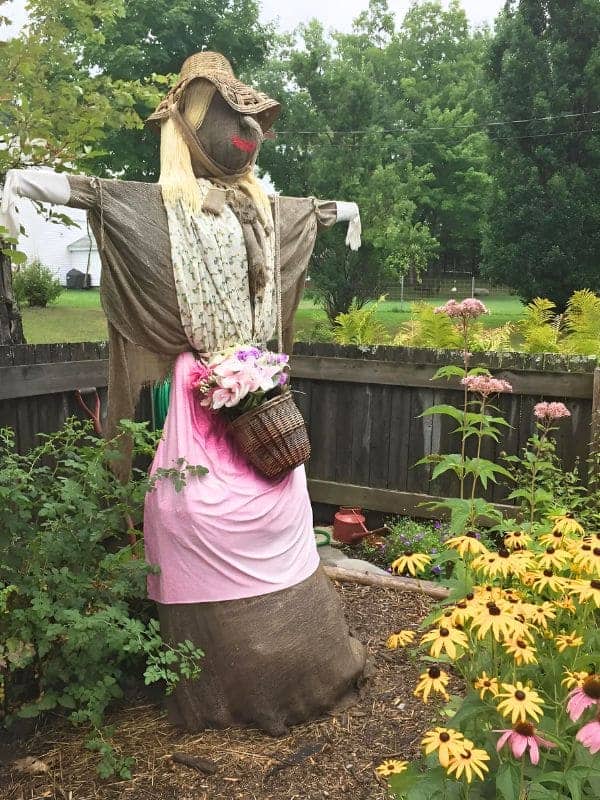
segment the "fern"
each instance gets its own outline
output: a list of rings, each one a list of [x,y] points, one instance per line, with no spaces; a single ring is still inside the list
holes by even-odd
[[[515,329],[512,323],[505,323],[504,325],[494,328],[485,328],[481,326],[480,330],[476,331],[473,344],[471,349],[476,350],[505,352],[513,349],[512,343],[512,339]]]
[[[381,296],[378,301],[366,305],[361,308],[355,298],[352,302],[348,312],[340,314],[336,317],[332,336],[334,341],[339,344],[366,345],[387,344],[390,338],[384,325],[375,318],[380,304],[385,300],[385,296]]]
[[[563,350],[568,353],[582,355],[600,355],[600,297],[588,289],[574,292],[568,303],[564,318],[564,322],[567,333],[564,339]]]
[[[518,326],[523,339],[523,350],[528,353],[555,353],[560,351],[560,340],[562,321],[562,317],[555,314],[555,305],[552,301],[541,298],[535,298],[526,308],[523,319],[519,321]]]
[[[394,344],[417,347],[429,347],[441,349],[457,349],[460,345],[460,336],[451,319],[445,314],[436,314],[433,306],[423,302],[419,302],[412,305],[413,318],[403,325],[394,340]]]

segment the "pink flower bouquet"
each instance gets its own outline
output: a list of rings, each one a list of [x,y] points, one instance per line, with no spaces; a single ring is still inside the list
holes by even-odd
[[[276,353],[249,346],[214,355],[208,363],[199,362],[191,377],[191,389],[201,394],[201,405],[216,411],[223,409],[230,419],[242,415],[281,392],[282,387],[288,382],[288,354]]]

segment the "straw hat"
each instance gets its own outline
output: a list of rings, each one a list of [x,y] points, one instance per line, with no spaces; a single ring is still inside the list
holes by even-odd
[[[196,79],[205,79],[211,82],[232,109],[246,115],[256,115],[260,124],[265,132],[269,129],[280,112],[281,108],[280,104],[266,95],[239,81],[235,76],[228,60],[219,53],[207,51],[193,54],[183,64],[177,84],[171,89],[152,114],[147,118],[146,123],[157,125],[168,116],[168,110],[171,105],[178,104],[187,86]]]

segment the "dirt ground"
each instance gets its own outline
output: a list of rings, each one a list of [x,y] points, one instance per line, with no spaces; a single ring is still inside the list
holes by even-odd
[[[115,727],[115,741],[123,753],[136,758],[131,781],[101,780],[96,773],[97,755],[84,749],[82,732],[63,724],[36,734],[22,748],[18,755],[37,759],[35,775],[20,762],[0,764],[0,800],[218,800],[382,800],[388,796],[385,787],[373,770],[385,758],[410,759],[418,754],[420,737],[435,717],[435,705],[424,705],[411,695],[420,669],[405,650],[387,651],[384,642],[390,631],[417,627],[432,605],[424,595],[348,584],[336,584],[342,597],[351,631],[368,646],[374,671],[363,688],[358,703],[347,710],[306,725],[295,727],[289,736],[274,739],[251,729],[182,733],[168,724],[160,708],[146,703],[116,711],[107,722]],[[169,759],[175,753],[211,760],[216,766],[215,774],[209,775]]]

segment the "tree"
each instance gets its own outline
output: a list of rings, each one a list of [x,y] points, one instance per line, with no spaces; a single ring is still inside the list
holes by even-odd
[[[356,19],[352,33],[327,36],[316,20],[300,30],[300,40],[288,36],[257,79],[283,101],[284,111],[277,127],[282,131],[275,142],[264,146],[260,162],[278,188],[286,194],[317,194],[321,197],[356,200],[360,204],[366,248],[361,260],[347,256],[340,238],[330,234],[316,248],[313,262],[311,290],[321,298],[329,315],[347,310],[354,295],[361,302],[379,295],[384,285],[409,272],[417,276],[436,262],[472,267],[479,259],[485,193],[489,183],[486,168],[486,137],[478,123],[486,102],[481,82],[485,35],[471,35],[464,12],[454,2],[446,12],[437,1],[412,7],[397,31],[385,0],[372,0],[368,9]],[[333,297],[336,265],[338,286]]]
[[[591,113],[600,108],[600,5],[594,0],[523,0],[507,3],[489,52],[488,68],[496,117],[501,120],[532,120],[524,123],[498,127],[492,135],[491,168],[494,180],[485,239],[485,272],[490,278],[513,288],[527,302],[538,296],[548,297],[563,311],[572,292],[584,288],[600,290],[600,203],[596,189],[600,178],[600,139]]]

